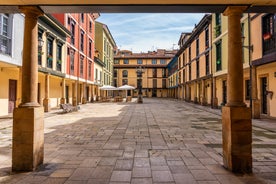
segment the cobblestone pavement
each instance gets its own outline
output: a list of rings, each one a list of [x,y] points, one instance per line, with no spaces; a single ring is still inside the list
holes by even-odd
[[[270,122],[254,121],[253,134],[253,174],[235,175],[222,168],[222,151],[221,118],[219,110],[212,110],[213,112],[207,112],[205,108],[179,101],[169,99],[145,98],[143,104],[131,103],[93,103],[82,105],[79,112],[60,114],[60,110],[45,114],[45,156],[44,165],[34,172],[18,173],[11,173],[11,120],[0,121],[0,183],[45,184],[100,184],[104,183],[115,184],[129,183],[134,184],[156,184],[160,183],[173,184],[212,184],[271,183],[276,183],[276,123]],[[268,128],[262,128],[262,123],[266,124]]]

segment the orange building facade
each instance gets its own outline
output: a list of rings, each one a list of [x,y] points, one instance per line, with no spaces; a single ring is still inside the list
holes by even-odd
[[[95,39],[95,20],[99,17],[99,13],[83,13],[79,14],[52,14],[71,32],[71,36],[67,38],[67,45],[66,76],[66,80],[64,85],[65,91],[65,103],[71,103],[74,105],[81,103],[85,103],[93,100],[94,92],[94,61]]]

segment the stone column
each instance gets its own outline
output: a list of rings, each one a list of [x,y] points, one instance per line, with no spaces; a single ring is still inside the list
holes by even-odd
[[[86,97],[87,97],[86,90],[86,83],[83,83],[82,88],[82,104],[86,104],[87,103],[86,100],[87,102]]]
[[[218,108],[218,100],[217,96],[216,83],[216,77],[213,77],[212,80],[212,99],[213,97],[212,102],[212,108]]]
[[[91,102],[93,102],[97,100],[95,99],[94,101],[95,95],[95,87],[92,83],[91,90]]]
[[[19,8],[25,15],[24,41],[23,50],[22,75],[22,84],[21,88],[22,92],[22,99],[21,103],[18,108],[15,108],[13,116],[12,161],[12,171],[32,171],[36,169],[39,165],[43,163],[44,151],[44,115],[43,108],[37,102],[38,66],[37,68],[38,48],[38,28],[37,23],[38,17],[43,15],[43,13],[38,7],[34,6],[20,6]]]
[[[201,98],[202,96],[201,101],[201,105],[206,105],[207,104],[206,100],[206,96],[205,91],[206,90],[205,87],[205,82],[203,79],[201,82]]]
[[[78,83],[76,80],[75,83],[73,85],[73,92],[72,90],[73,94],[72,92],[73,95],[72,100],[72,104],[73,106],[77,106],[77,93]]]
[[[257,119],[259,119],[260,118],[261,104],[260,100],[258,99],[257,88],[257,81],[256,66],[252,66],[251,71],[251,77],[252,75],[251,82],[251,91],[252,97],[251,95],[252,101],[252,118]]]
[[[49,94],[50,86],[49,88],[50,80],[50,74],[46,74],[45,77],[45,98],[43,100],[44,112],[49,112],[50,110],[50,103]]]
[[[225,10],[224,15],[228,16],[228,65],[227,88],[227,102],[226,106],[222,108],[222,124],[223,146],[223,161],[225,167],[233,172],[240,173],[252,173],[252,134],[251,111],[249,107],[248,109],[243,101],[243,74],[242,53],[241,30],[240,17],[241,19],[242,14],[246,7],[237,6],[229,7]]]
[[[197,91],[198,86],[196,81],[194,84],[194,103],[198,103],[198,98],[197,93],[198,89]]]
[[[62,96],[60,100],[60,104],[65,104],[65,96],[66,86],[66,82],[65,78],[62,78]]]

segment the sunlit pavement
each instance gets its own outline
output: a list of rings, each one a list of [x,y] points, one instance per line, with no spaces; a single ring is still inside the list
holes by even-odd
[[[11,120],[0,120],[0,183],[53,184],[65,183],[70,184],[77,184],[126,183],[137,184],[160,183],[190,184],[195,183],[221,184],[258,183],[276,183],[276,121],[254,120],[253,135],[253,175],[235,175],[222,168],[222,143],[220,111],[172,99],[144,98],[144,104],[136,104],[134,98],[132,103],[92,103],[81,105],[78,112],[62,114],[60,109],[45,114],[45,153],[44,164],[37,171],[24,173],[11,173]]]

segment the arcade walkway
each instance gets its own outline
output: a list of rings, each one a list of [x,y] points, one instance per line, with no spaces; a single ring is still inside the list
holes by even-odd
[[[170,99],[145,99],[143,104],[131,103],[97,103],[82,105],[79,112],[60,114],[61,110],[57,110],[45,114],[45,152],[44,165],[35,172],[10,174],[11,166],[11,120],[0,121],[0,183],[41,184],[87,184],[115,183],[148,184],[152,183],[187,184],[200,183],[216,184],[267,183],[276,183],[276,122],[253,121],[253,175],[235,175],[225,170],[222,166],[222,151],[221,118],[219,110],[208,109],[213,112],[208,112],[202,107]]]

